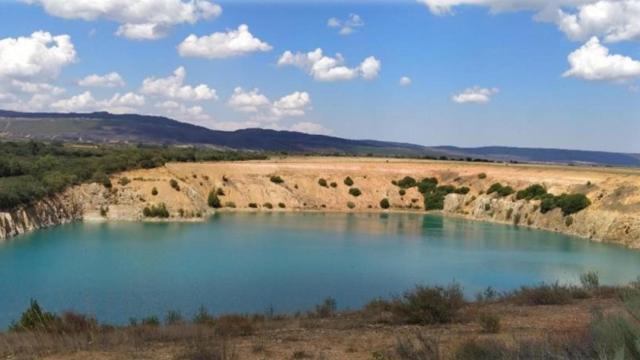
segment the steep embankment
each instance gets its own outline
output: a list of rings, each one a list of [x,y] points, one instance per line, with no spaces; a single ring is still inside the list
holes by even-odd
[[[224,210],[278,211],[305,210],[336,211],[381,211],[380,201],[385,198],[389,200],[392,210],[424,211],[423,197],[414,186],[402,192],[391,182],[407,176],[417,178],[436,177],[441,185],[470,188],[467,195],[454,194],[446,195],[443,213],[473,219],[514,224],[578,235],[595,240],[617,243],[640,249],[640,171],[631,169],[594,168],[396,160],[357,158],[312,158],[306,157],[244,162],[194,163],[169,164],[161,168],[126,172],[112,178],[113,187],[109,189],[97,184],[82,185],[69,191],[70,196],[80,208],[84,220],[142,220],[144,208],[165,204],[172,221],[200,221],[213,211],[206,202],[210,191],[220,189],[222,195],[218,196]],[[592,203],[587,209],[567,217],[558,208],[543,215],[539,209],[540,201],[516,200],[514,195],[501,197],[495,194],[487,195],[486,191],[495,181],[519,190],[533,184],[541,184],[552,194],[573,193],[586,194]],[[353,188],[359,189],[362,195],[354,196],[348,191]],[[270,179],[278,175],[285,182],[277,183]],[[352,186],[346,185],[344,181],[348,176],[354,181]],[[326,180],[326,186],[320,185],[320,179]]]
[[[0,242],[8,238],[36,230],[72,222],[81,219],[83,208],[74,196],[74,191],[70,190],[61,195],[49,198],[32,205],[22,207],[10,212],[0,212]]]

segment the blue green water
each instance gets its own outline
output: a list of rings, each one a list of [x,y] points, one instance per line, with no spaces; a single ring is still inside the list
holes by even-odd
[[[544,281],[577,282],[579,274],[586,271],[598,271],[604,283],[625,283],[640,275],[640,253],[615,246],[595,243],[558,234],[499,225],[417,214],[275,214],[221,214],[202,224],[146,224],[140,223],[72,224],[19,237],[0,246],[0,328],[4,328],[28,306],[30,298],[38,299],[45,308],[54,311],[74,310],[95,315],[101,321],[124,323],[131,317],[165,314],[166,310],[177,309],[189,316],[202,304],[213,312],[263,312],[271,306],[279,313],[310,309],[327,296],[335,297],[340,308],[356,308],[376,297],[388,297],[420,284],[445,284],[454,280],[461,284],[469,297],[489,285],[501,290]]]

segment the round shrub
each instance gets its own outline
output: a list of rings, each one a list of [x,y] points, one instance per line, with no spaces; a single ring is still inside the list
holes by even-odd
[[[284,183],[284,179],[279,176],[275,175],[277,176],[271,176],[270,181],[276,184],[280,184]]]
[[[222,204],[216,192],[217,191],[211,190],[208,196],[208,205],[213,208],[221,208],[222,206]]]
[[[171,179],[170,182],[170,186],[177,191],[180,191],[180,187],[178,183],[175,179]]]
[[[354,209],[356,207],[355,203],[349,201],[348,203],[347,201],[347,207],[350,209]]]
[[[361,195],[362,194],[360,190],[357,188],[352,188],[350,189],[349,190],[349,194],[355,197],[357,197]]]
[[[158,195],[158,191],[156,187],[153,187],[151,193],[153,196],[157,196]]]
[[[337,188],[338,184],[335,182],[331,182],[330,186],[333,188]]]
[[[385,198],[380,201],[380,206],[382,209],[386,209],[390,208],[390,203],[388,199],[386,198]]]
[[[318,184],[323,187],[328,187],[328,184],[326,180],[327,179],[321,178],[318,180]]]
[[[406,194],[406,190],[402,189],[399,190],[399,195],[402,196],[404,196]]]
[[[344,180],[344,184],[347,186],[352,186],[354,183],[353,179],[351,177],[347,176]]]

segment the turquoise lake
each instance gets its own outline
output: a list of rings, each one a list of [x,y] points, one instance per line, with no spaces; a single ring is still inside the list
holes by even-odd
[[[469,297],[488,286],[501,290],[543,282],[578,282],[579,275],[586,271],[597,271],[605,284],[626,283],[640,275],[640,252],[553,233],[431,215],[409,214],[360,214],[280,213],[264,214],[218,214],[205,223],[111,223],[105,224],[77,223],[22,236],[0,245],[0,328],[4,328],[27,307],[31,298],[37,299],[48,311],[72,310],[95,315],[99,320],[111,323],[126,323],[130,317],[141,317],[154,314],[163,317],[167,310],[179,310],[188,317],[203,305],[213,312],[264,312],[271,307],[277,312],[307,311],[328,296],[335,297],[340,308],[356,308],[377,297],[388,297],[399,294],[417,284],[447,284],[453,281],[460,283]]]

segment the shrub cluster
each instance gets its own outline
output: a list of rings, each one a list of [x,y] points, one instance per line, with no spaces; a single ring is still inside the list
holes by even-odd
[[[391,308],[392,313],[400,320],[405,323],[424,325],[449,323],[455,320],[459,311],[465,304],[462,290],[460,286],[455,283],[446,287],[437,286],[433,287],[417,286],[414,290],[406,292],[403,297],[395,300]]]
[[[592,203],[585,194],[564,194],[557,196],[547,194],[541,198],[540,210],[542,213],[546,213],[556,208],[560,208],[564,216],[570,215],[578,212],[588,207]]]
[[[516,199],[521,200],[523,199],[528,200],[538,200],[547,194],[547,190],[542,185],[538,184],[533,184],[523,190],[518,191],[516,194]]]
[[[513,188],[509,186],[504,186],[500,183],[493,183],[487,191],[487,194],[497,193],[500,197],[505,197],[510,195],[514,193],[515,192]]]
[[[166,204],[162,203],[161,203],[157,205],[153,205],[149,207],[145,207],[143,210],[143,214],[145,217],[156,218],[169,218],[170,216],[169,212],[166,207]]]

